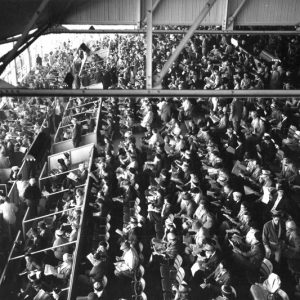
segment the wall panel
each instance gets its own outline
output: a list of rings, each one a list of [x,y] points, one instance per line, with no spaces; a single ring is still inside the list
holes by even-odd
[[[100,24],[104,25],[109,24],[125,25],[129,24],[134,25],[138,23],[137,0],[76,0],[73,7],[69,10],[69,14],[62,23],[69,24]],[[300,22],[300,0],[248,0],[236,18],[235,25],[293,25]],[[207,0],[161,0],[153,14],[153,25],[191,25],[193,21],[207,2]],[[225,7],[225,0],[217,0],[210,12],[204,20],[202,25],[222,25],[222,20]],[[229,0],[228,11],[228,15],[231,16],[242,0]],[[146,17],[146,0],[141,0],[141,21]],[[154,4],[157,0],[152,0]]]
[[[207,0],[161,0],[159,4],[153,14],[153,24],[158,25],[191,25],[193,21],[199,14],[201,10],[206,4]],[[222,16],[224,8],[225,2],[224,0],[218,0],[214,5],[210,12],[204,20],[203,23],[205,25],[222,25]],[[145,17],[145,0],[142,0],[142,16]],[[155,3],[155,0],[152,1]]]
[[[68,14],[64,19],[63,24],[84,24],[119,25],[126,25],[130,24],[135,25],[138,21],[137,19],[136,0],[90,0],[79,4],[75,2],[76,5],[72,6]]]
[[[235,20],[235,25],[246,26],[277,26],[294,25],[300,22],[300,0],[248,0],[245,4]],[[243,0],[230,0],[229,11],[229,16],[233,14],[234,11]]]

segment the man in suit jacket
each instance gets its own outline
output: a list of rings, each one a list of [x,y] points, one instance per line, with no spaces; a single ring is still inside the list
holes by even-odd
[[[57,268],[57,273],[53,275],[59,279],[60,279],[66,283],[68,280],[71,274],[72,268],[72,261],[73,263],[72,255],[67,253],[66,253],[64,254],[63,255],[63,261]]]
[[[231,103],[231,109],[229,119],[232,123],[233,128],[237,133],[240,127],[240,123],[243,115],[244,105],[243,101],[242,100],[238,98],[234,98],[232,102]]]
[[[170,121],[172,116],[172,104],[170,99],[166,99],[168,100],[163,100],[161,107],[158,112],[159,112],[160,117],[163,123],[164,124]]]
[[[238,270],[240,268],[244,270],[256,272],[259,270],[261,263],[264,257],[264,255],[261,243],[259,240],[260,236],[260,232],[252,230],[254,231],[248,233],[247,236],[248,242],[251,248],[247,251],[240,250],[237,246],[233,246],[233,254],[232,258],[235,266]]]
[[[296,177],[298,173],[297,167],[296,167],[290,159],[286,157],[286,158],[283,159],[282,164],[282,168],[281,172],[280,177],[286,180],[290,183],[292,183]]]
[[[229,285],[231,281],[231,275],[228,269],[226,261],[222,260],[213,273],[205,280],[206,282],[204,289],[205,298],[209,298],[209,299],[218,295],[220,295],[221,291],[221,287],[224,285]],[[204,294],[203,297],[204,299]]]
[[[277,211],[272,211],[272,220],[269,221],[264,224],[262,236],[263,244],[265,248],[266,256],[266,258],[270,258],[272,254],[273,255],[275,256],[275,260],[278,262],[280,259],[281,248],[284,235],[284,229],[281,224],[281,212]]]
[[[74,148],[78,147],[81,141],[81,126],[76,118],[72,118],[71,122],[73,125],[72,136],[72,140]]]
[[[11,163],[8,156],[5,155],[5,151],[3,150],[1,150],[0,155],[0,169],[10,168],[11,167]]]
[[[38,206],[42,195],[40,190],[38,186],[36,184],[36,179],[34,178],[30,178],[29,182],[29,186],[25,189],[24,194],[25,201],[28,207],[30,207],[28,219],[31,219],[37,217],[38,213]]]
[[[202,254],[197,254],[198,258],[194,265],[192,267],[192,271],[196,266],[198,270],[194,273],[194,280],[197,282],[204,282],[202,281],[207,279],[205,278],[210,278],[211,274],[215,271],[220,262],[220,254],[218,250],[216,249],[215,242],[211,239],[207,238],[205,242],[203,249],[204,253]]]

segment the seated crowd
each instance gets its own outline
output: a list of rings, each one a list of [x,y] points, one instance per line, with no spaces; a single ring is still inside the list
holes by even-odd
[[[86,299],[144,299],[158,297],[168,299],[252,299],[266,299],[270,296],[290,299],[281,287],[293,295],[299,291],[300,238],[298,224],[298,194],[300,189],[299,156],[299,105],[297,99],[173,98],[157,99],[109,98],[104,100],[101,131],[104,135],[102,144],[96,145],[98,150],[92,171],[88,174],[85,166],[79,165],[80,176],[84,173],[83,180],[74,184],[67,176],[59,174],[71,170],[66,153],[47,188],[50,193],[69,188],[57,205],[57,210],[68,210],[48,221],[35,224],[28,233],[24,248],[25,253],[26,272],[19,274],[28,280],[18,296],[22,299],[34,299],[40,291],[45,299],[64,299],[72,267],[74,244],[67,244],[76,241],[82,215],[83,191],[81,186],[89,176],[93,183],[89,204],[89,235],[94,239],[84,251],[87,256],[76,279],[78,286],[77,295]],[[255,56],[268,45],[275,42],[264,37],[253,41],[253,48],[245,36],[240,47],[234,48],[225,36],[194,35],[164,78],[162,85],[164,89],[290,89],[296,87],[297,74],[292,56],[296,57],[300,49],[298,38],[290,38],[287,54],[274,47],[281,60],[273,63],[259,62]],[[119,36],[111,42],[106,65],[95,55],[91,64],[99,74],[82,73],[75,87],[84,86],[83,76],[91,76],[103,83],[103,88],[136,89],[145,87],[144,37],[137,35]],[[98,105],[96,100],[90,107],[90,99],[74,99],[75,105],[84,107],[70,110],[65,121],[62,117],[65,109],[65,99],[43,100],[33,98],[30,102],[39,106],[35,115],[26,114],[26,104],[18,111],[23,113],[22,130],[28,119],[38,124],[44,117],[38,110],[45,107],[45,114],[50,117],[51,133],[55,132],[61,120],[72,123],[75,128],[82,115],[94,115]],[[180,35],[154,36],[153,75],[158,74],[180,39]],[[80,72],[83,55],[80,51],[77,59],[70,59],[71,51],[66,44],[66,54],[55,54],[64,69],[72,62],[75,76]],[[26,188],[24,194],[28,206],[33,208],[31,218],[37,217],[37,199],[43,194]],[[40,78],[33,80],[33,87],[40,87],[39,82],[48,76],[40,63]],[[4,148],[13,148],[7,143],[7,133],[3,132]],[[9,128],[8,121],[3,121],[3,127]],[[28,187],[36,186],[32,179]],[[54,246],[53,250],[43,251],[50,246]],[[96,124],[89,124],[93,130]]]
[[[60,198],[57,202],[54,210],[56,213],[52,215],[44,217],[40,217],[35,221],[31,223],[31,226],[26,235],[25,244],[18,244],[18,252],[24,255],[25,261],[24,260],[25,267],[23,271],[19,273],[21,289],[18,295],[18,299],[66,299],[68,292],[70,275],[72,270],[72,265],[75,246],[78,237],[78,233],[81,223],[84,195],[84,188],[80,187],[62,193]]]
[[[121,134],[121,142],[116,150],[109,136],[105,137],[104,151],[96,161],[96,168],[92,175],[96,188],[100,188],[93,207],[98,213],[94,216],[103,217],[113,212],[116,201],[122,203],[124,216],[122,238],[119,242],[122,251],[129,246],[132,251],[124,269],[111,265],[116,276],[134,277],[134,272],[140,263],[144,264],[147,272],[153,275],[160,270],[162,278],[162,288],[165,296],[172,294],[172,288],[165,285],[167,276],[159,267],[166,266],[171,274],[175,270],[182,275],[175,280],[167,279],[175,285],[175,299],[205,299],[233,299],[237,297],[249,297],[250,285],[261,280],[262,265],[272,265],[265,275],[266,285],[254,285],[251,289],[252,295],[276,293],[284,299],[288,299],[279,284],[274,292],[266,288],[267,280],[272,280],[273,272],[280,276],[289,291],[297,291],[300,250],[299,246],[298,219],[299,166],[295,164],[298,150],[288,145],[300,143],[289,128],[297,124],[297,119],[292,118],[291,111],[299,109],[284,100],[268,99],[257,101],[237,99],[218,102],[215,109],[214,102],[200,99],[168,99],[135,101],[131,99],[113,99],[104,103],[106,110],[104,122],[112,124],[112,130],[103,124],[108,133]],[[131,114],[134,122],[130,126],[118,121]],[[107,270],[108,281],[115,280],[111,270]],[[179,256],[181,260],[179,270],[173,267]],[[273,123],[274,109],[279,114],[277,122]],[[282,126],[287,119],[289,123],[288,129]],[[222,118],[226,124],[222,127]]]

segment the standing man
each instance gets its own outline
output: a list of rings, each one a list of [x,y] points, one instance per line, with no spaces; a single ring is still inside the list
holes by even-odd
[[[74,148],[78,147],[81,141],[81,126],[76,118],[72,118],[71,122],[73,125],[72,136],[72,140]]]
[[[28,219],[30,219],[34,218],[38,216],[38,206],[42,195],[40,190],[38,186],[36,184],[36,179],[34,178],[30,178],[29,182],[29,186],[25,189],[24,194],[24,198],[26,203],[28,207],[30,207],[29,213],[28,215]]]
[[[280,262],[281,250],[284,238],[284,229],[281,224],[281,212],[279,211],[271,211],[272,216],[272,220],[269,221],[265,223],[263,229],[262,238],[265,249],[265,256],[268,260],[269,259],[274,257],[275,262]]]
[[[38,66],[42,66],[42,59],[39,55],[39,53],[36,58],[36,65]]]
[[[243,116],[244,104],[241,99],[235,97],[231,103],[229,121],[233,122],[232,123],[233,128],[237,134],[238,130],[239,131],[241,121]]]
[[[8,231],[10,239],[12,239],[13,234],[16,221],[16,213],[18,210],[18,209],[14,203],[10,202],[10,198],[9,197],[5,197],[4,204],[3,202],[0,206],[0,214],[2,214],[4,220],[8,227]]]

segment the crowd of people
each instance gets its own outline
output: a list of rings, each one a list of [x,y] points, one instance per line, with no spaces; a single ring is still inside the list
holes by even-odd
[[[284,282],[290,291],[293,284],[298,290],[297,273],[300,257],[298,223],[299,168],[294,161],[297,157],[297,150],[290,148],[288,144],[300,142],[281,123],[288,118],[289,126],[298,122],[290,113],[292,109],[299,109],[284,100],[274,99],[259,101],[236,99],[217,104],[215,110],[213,101],[202,101],[198,99],[156,100],[143,99],[138,102],[133,99],[115,99],[109,99],[107,119],[103,122],[111,124],[113,129],[106,127],[107,133],[121,132],[122,141],[116,151],[109,137],[106,136],[103,156],[94,173],[96,182],[101,188],[99,210],[104,217],[111,209],[113,200],[122,202],[125,216],[128,204],[136,203],[136,197],[141,198],[140,207],[134,218],[124,218],[125,226],[129,224],[129,235],[124,235],[134,251],[129,261],[140,261],[140,241],[144,244],[144,254],[148,261],[146,269],[154,277],[161,264],[167,264],[171,267],[178,254],[182,259],[182,267],[185,271],[184,280],[177,286],[176,299],[197,299],[202,295],[203,299],[246,297],[252,283],[258,281],[262,264],[270,262],[272,266],[270,273],[275,272],[289,281]],[[253,295],[277,293],[286,299],[285,293],[277,285],[277,290],[272,292],[265,287],[270,279],[266,278],[266,285],[253,285]],[[125,116],[132,116],[135,125],[121,122]],[[280,116],[276,123],[272,123],[275,110]],[[125,272],[124,276],[134,276]],[[149,252],[150,245],[154,251]]]
[[[158,297],[168,299],[252,299],[267,299],[271,296],[280,299],[293,299],[299,291],[300,241],[298,215],[298,196],[300,189],[299,154],[299,104],[297,99],[255,98],[211,98],[174,98],[154,99],[112,98],[104,99],[101,131],[104,140],[97,147],[98,151],[90,177],[93,182],[93,195],[90,199],[90,225],[95,224],[90,234],[96,233],[104,220],[113,224],[104,226],[106,233],[94,248],[85,250],[93,253],[89,260],[93,266],[84,268],[78,277],[79,295],[87,299],[132,298],[126,287],[134,281],[133,296],[139,299]],[[298,37],[238,37],[240,47],[234,47],[226,36],[208,35],[195,35],[188,43],[161,83],[163,89],[297,89],[300,43]],[[59,299],[58,290],[67,287],[72,265],[73,246],[55,247],[76,240],[81,216],[81,202],[77,199],[83,192],[78,189],[67,196],[66,205],[73,202],[74,209],[51,224],[52,231],[42,222],[32,229],[26,243],[26,272],[29,284],[18,296],[35,298],[41,288],[50,298]],[[109,55],[105,61],[93,54],[89,66],[79,77],[84,50],[79,50],[77,60],[72,55],[73,51],[65,45],[66,51],[49,56],[57,60],[64,77],[70,71],[75,76],[75,88],[88,86],[91,81],[102,84],[104,89],[145,89],[145,40],[143,35],[118,35],[111,39],[105,39],[103,45],[109,46]],[[52,117],[52,134],[56,131],[64,113],[66,104],[65,99],[32,99],[30,103],[11,104],[24,114],[24,122],[16,121],[23,128],[27,119],[38,126],[44,115],[39,110]],[[156,35],[153,40],[153,76],[157,75],[180,41],[181,35]],[[87,108],[83,105],[90,102],[79,98],[74,100],[75,106],[67,115],[66,125],[72,123],[73,129],[64,139],[72,139],[75,148],[79,145],[81,132],[79,124],[82,118],[95,113],[98,104]],[[51,63],[43,67],[44,61],[37,59],[38,71],[28,86],[45,89]],[[274,62],[259,60],[259,53],[265,48],[279,58]],[[121,209],[123,216],[116,224],[121,227],[116,231],[115,217],[107,218]],[[35,115],[25,114],[32,103],[39,105]],[[45,253],[41,251],[52,244],[56,250]],[[100,44],[86,44],[94,51],[99,50]],[[145,272],[145,282],[138,273],[142,265]],[[96,126],[88,123],[88,131],[93,131]],[[9,127],[5,120],[2,127]],[[11,148],[4,144],[5,151]],[[30,255],[37,250],[39,255]]]

